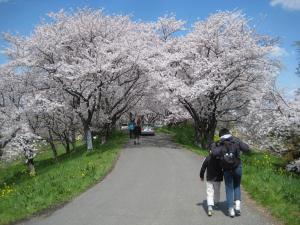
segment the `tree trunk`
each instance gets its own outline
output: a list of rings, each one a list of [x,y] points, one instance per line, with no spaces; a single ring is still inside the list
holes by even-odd
[[[57,154],[58,156],[57,151],[55,144],[54,145],[53,141],[49,141],[49,143],[51,147],[53,153],[53,157],[56,162],[57,160]]]
[[[192,117],[194,121],[195,131],[195,142],[194,140],[195,145],[199,146],[204,149],[208,149],[213,142],[214,140],[214,134],[216,127],[217,123],[216,116],[216,102],[213,102],[213,107],[209,113],[209,115],[208,116],[205,112],[205,116],[201,116],[197,110],[195,109],[191,103],[184,99],[181,99],[180,101],[190,114]],[[214,100],[213,95],[210,100]],[[201,110],[202,112],[203,110],[203,106]]]
[[[33,159],[28,159],[27,162],[27,164],[30,176],[35,176],[36,174],[34,164]]]
[[[109,136],[110,130],[110,124],[106,123],[108,124],[105,124],[102,135],[101,136],[101,144],[105,144],[107,141]]]
[[[105,131],[105,135],[106,141],[107,141],[110,135],[111,131],[111,129],[110,125],[108,125]]]
[[[74,141],[71,142],[72,148],[72,150],[75,151],[76,149],[76,142]]]
[[[85,139],[88,152],[89,151],[93,150],[93,146],[92,137],[91,131],[89,127],[90,126],[85,126],[84,131],[85,135]]]
[[[73,152],[74,151],[76,147],[76,134],[75,129],[72,129],[71,132],[71,136],[70,136],[72,148]]]
[[[66,144],[65,151],[66,149],[66,154],[70,154],[71,150],[70,149],[70,140],[69,142],[68,138],[66,138]]]
[[[61,137],[61,141],[65,149],[65,153],[68,154],[70,154],[71,150],[70,152],[70,145],[69,134],[68,132],[64,132],[62,136]]]
[[[101,138],[101,145],[106,143],[107,141],[107,139],[105,135],[102,135]]]
[[[202,119],[200,123],[199,124],[195,122],[195,145],[199,146],[204,149],[208,149],[210,146],[214,141],[214,135],[217,123],[217,122],[214,116],[212,118],[208,119]]]
[[[52,133],[50,129],[48,129],[48,131],[49,137],[48,142],[50,145],[53,153],[53,157],[55,161],[57,161],[57,157],[58,153],[57,155],[57,150],[55,145],[53,139]]]
[[[195,123],[194,128],[194,145],[200,147],[201,147],[200,140],[201,140],[200,135],[200,133],[198,125]]]
[[[115,119],[114,121],[113,119],[110,125],[110,131],[116,130],[117,127]]]

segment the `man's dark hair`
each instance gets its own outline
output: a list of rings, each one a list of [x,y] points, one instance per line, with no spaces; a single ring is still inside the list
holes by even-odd
[[[225,128],[221,128],[219,131],[219,137],[224,136],[222,135],[230,134],[230,133],[229,129]]]

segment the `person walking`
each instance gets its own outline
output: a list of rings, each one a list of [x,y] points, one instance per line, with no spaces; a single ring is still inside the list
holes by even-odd
[[[138,117],[136,121],[136,125],[134,129],[134,133],[135,137],[134,144],[137,145],[135,144],[140,144],[141,127],[141,122],[142,122],[140,117]]]
[[[128,126],[129,136],[131,140],[134,136],[134,130],[136,125],[134,120],[133,120],[129,122]]]
[[[250,150],[248,145],[237,138],[232,136],[227,128],[222,128],[219,132],[220,141],[216,143],[213,143],[211,148],[213,156],[220,159],[220,163],[223,170],[224,176],[226,194],[226,198],[229,216],[233,217],[236,215],[240,215],[241,211],[241,193],[240,186],[242,175],[242,165],[240,157],[240,152],[249,152]]]
[[[214,206],[217,206],[220,200],[220,185],[223,180],[223,175],[222,168],[220,165],[219,159],[218,159],[211,154],[210,155],[206,157],[202,164],[200,172],[200,177],[201,181],[204,181],[204,174],[206,170],[206,188],[207,200],[208,212],[208,216],[212,216]]]

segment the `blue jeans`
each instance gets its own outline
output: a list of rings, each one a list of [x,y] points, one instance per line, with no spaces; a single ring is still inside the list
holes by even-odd
[[[228,208],[232,208],[235,200],[241,200],[241,191],[240,186],[242,174],[242,166],[241,164],[233,170],[231,171],[224,171],[224,178],[225,182],[226,196],[227,204]]]

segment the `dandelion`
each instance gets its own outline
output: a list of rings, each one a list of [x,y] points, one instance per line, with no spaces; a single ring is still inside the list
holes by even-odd
[[[0,197],[4,197],[8,195],[14,191],[15,190],[11,187],[13,186],[10,186],[5,183],[4,182],[4,187],[0,192]]]

